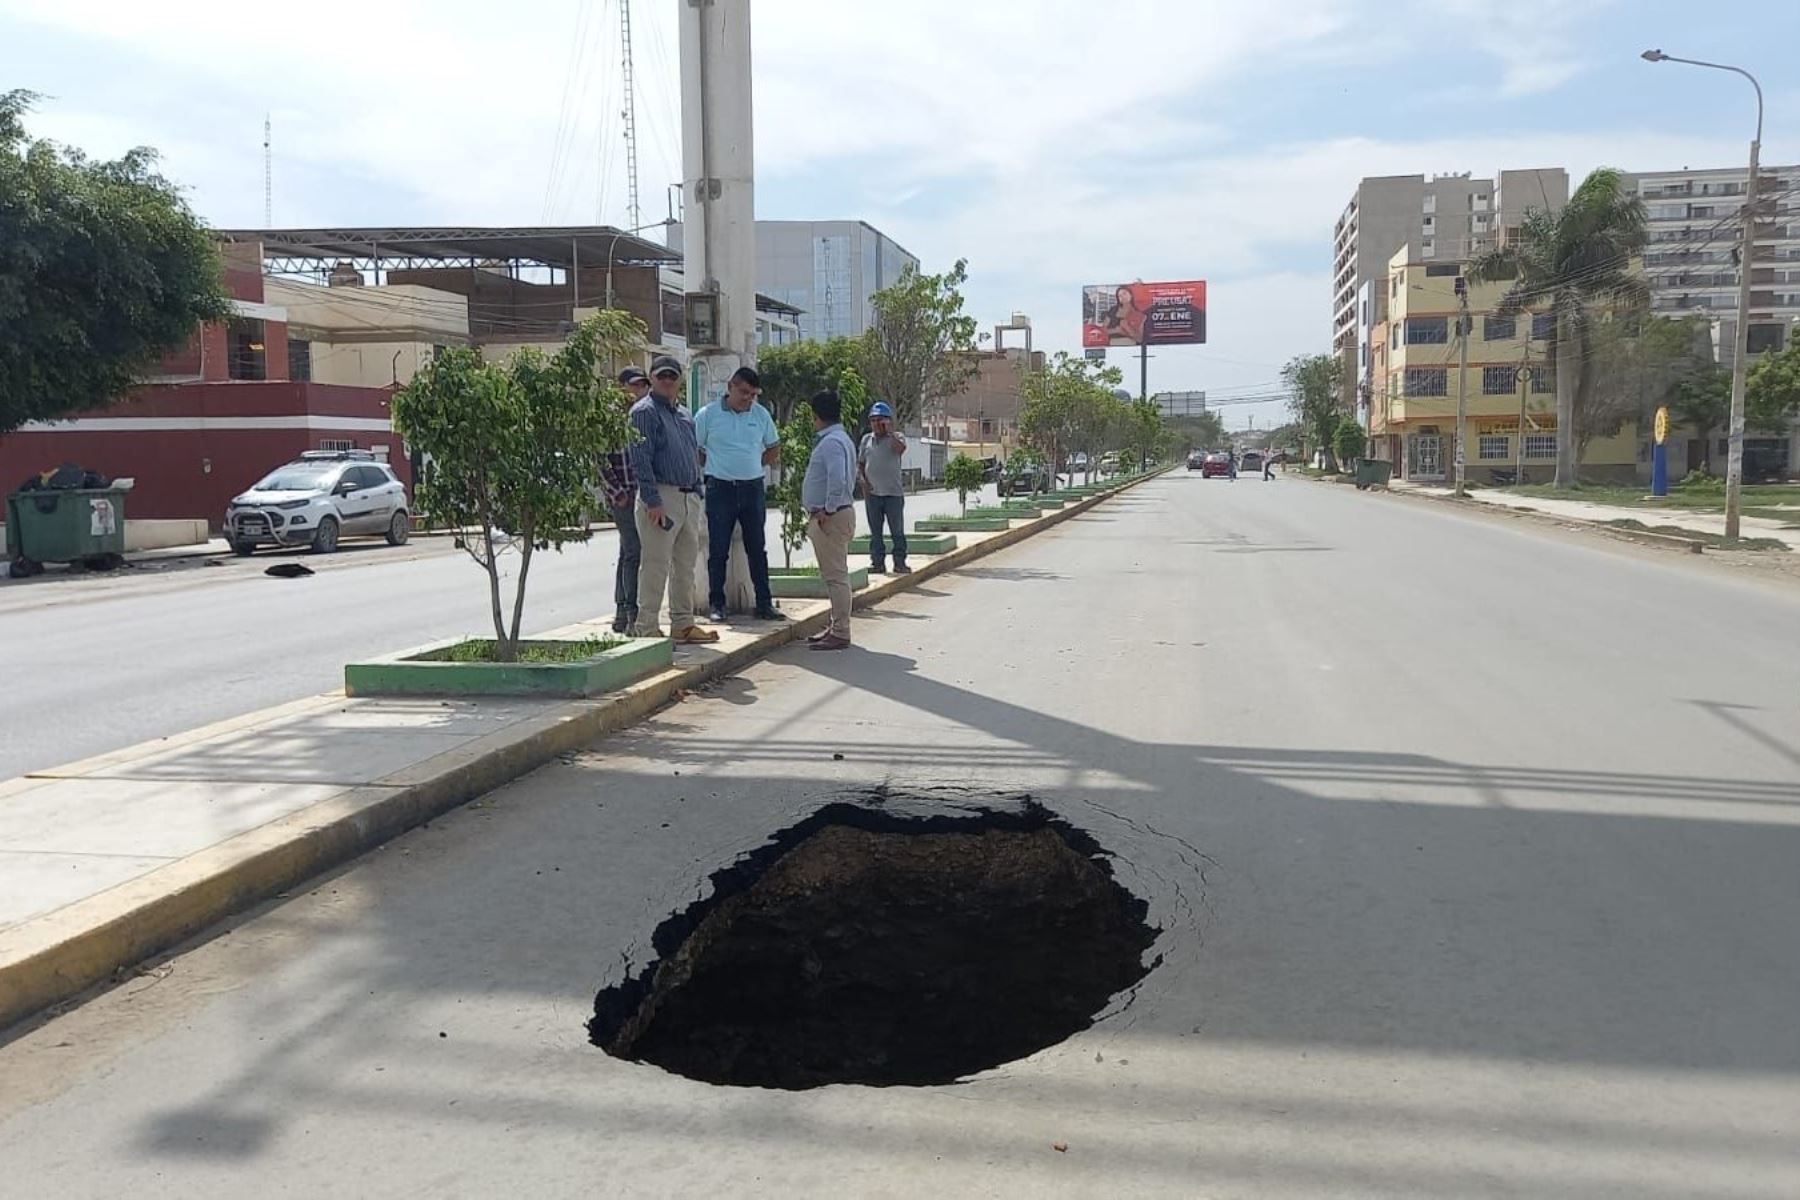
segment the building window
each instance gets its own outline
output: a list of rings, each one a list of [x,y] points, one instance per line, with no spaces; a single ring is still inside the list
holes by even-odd
[[[1555,378],[1554,369],[1548,365],[1540,365],[1532,367],[1531,390],[1532,394],[1552,394],[1555,389]]]
[[[1457,275],[1460,270],[1459,264],[1448,263],[1426,265],[1425,274],[1429,277],[1448,277]]]
[[[1483,341],[1511,340],[1516,337],[1516,319],[1511,317],[1484,316],[1483,321]]]
[[[1446,317],[1412,317],[1405,320],[1405,340],[1408,345],[1437,344],[1446,344],[1448,340],[1448,323]]]
[[[1390,326],[1390,349],[1397,350],[1399,346],[1400,327],[1399,323],[1395,323]]]
[[[1390,298],[1397,298],[1400,285],[1401,277],[1400,273],[1396,272],[1390,276]]]
[[[662,291],[660,297],[662,332],[664,338],[677,337],[685,339],[686,333],[684,300],[682,292]]]
[[[312,367],[310,341],[290,338],[288,345],[288,378],[293,381],[310,381],[312,377]]]
[[[1546,434],[1527,434],[1524,439],[1525,457],[1529,459],[1555,459],[1557,450],[1557,436],[1553,433]]]
[[[1430,216],[1425,216],[1422,221],[1422,227],[1424,231],[1429,232],[1434,230],[1434,217]]]
[[[229,360],[228,364],[229,378],[236,380],[261,381],[267,378],[264,322],[259,319],[233,318],[228,325]]]
[[[1554,314],[1533,314],[1532,323],[1531,339],[1535,341],[1547,341],[1554,331]]]
[[[1482,434],[1478,438],[1478,458],[1485,460],[1505,460],[1511,456],[1511,435]]]
[[[1423,198],[1423,202],[1422,209],[1423,213],[1430,214],[1435,212],[1437,199],[1435,193],[1427,193]]]
[[[1405,370],[1405,395],[1410,396],[1447,396],[1447,368],[1430,368],[1410,367]]]
[[[1747,352],[1751,355],[1781,350],[1783,342],[1783,326],[1776,324],[1751,324],[1748,329],[1747,338]]]
[[[1505,366],[1487,366],[1482,369],[1482,394],[1491,395],[1509,394],[1514,388],[1516,368]]]
[[[1435,244],[1431,241],[1425,241],[1422,247],[1421,256],[1428,259],[1436,257]]]

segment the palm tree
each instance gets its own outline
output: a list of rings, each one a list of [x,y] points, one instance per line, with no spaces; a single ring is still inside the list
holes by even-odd
[[[1647,241],[1645,207],[1615,168],[1593,170],[1559,212],[1528,209],[1516,237],[1472,260],[1468,275],[1475,282],[1506,280],[1512,283],[1494,312],[1498,317],[1538,311],[1554,317],[1547,350],[1555,373],[1557,404],[1557,452],[1555,487],[1570,488],[1576,480],[1576,412],[1580,401],[1593,311],[1600,308],[1641,309],[1647,301],[1647,288],[1633,261]]]

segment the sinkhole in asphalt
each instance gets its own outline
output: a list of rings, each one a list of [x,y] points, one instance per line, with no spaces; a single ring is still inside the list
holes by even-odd
[[[1159,932],[1146,922],[1147,906],[1114,879],[1109,856],[1095,841],[1026,797],[1002,807],[907,815],[850,804],[832,804],[713,877],[713,895],[662,923],[652,939],[659,958],[633,978],[598,993],[589,1035],[607,1053],[715,1084],[800,1089],[834,1083],[938,1085],[1026,1056],[1089,1026],[1113,997],[1137,984],[1157,964],[1143,958]]]

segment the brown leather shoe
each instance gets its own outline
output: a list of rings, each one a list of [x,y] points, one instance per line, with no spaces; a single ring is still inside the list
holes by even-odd
[[[843,650],[850,647],[852,643],[849,639],[830,634],[810,643],[808,648],[812,650],[829,651]]]
[[[696,625],[690,625],[674,631],[673,640],[676,644],[704,644],[717,643],[720,639],[720,635],[715,631]]]

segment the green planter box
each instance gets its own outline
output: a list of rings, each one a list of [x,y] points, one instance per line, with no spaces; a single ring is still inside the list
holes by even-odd
[[[1009,504],[997,507],[985,507],[969,510],[967,516],[971,518],[1003,518],[1009,520],[1026,520],[1042,516],[1042,510],[1033,506]]]
[[[455,638],[394,655],[345,665],[345,690],[349,696],[521,696],[576,699],[615,690],[672,665],[673,645],[669,639],[632,638],[591,658],[565,663],[501,663],[433,661],[429,656],[469,639]]]
[[[942,554],[957,548],[957,537],[952,533],[925,533],[909,535],[907,539],[909,557],[913,554],[931,555]],[[852,540],[849,552],[853,554],[869,554],[869,537],[861,534]]]
[[[770,568],[770,583],[773,596],[784,598],[825,598],[827,594],[822,577],[815,571],[806,571],[796,568]],[[850,569],[849,580],[853,592],[864,589],[869,585],[870,570],[864,566]]]
[[[1085,494],[1070,489],[1049,494],[1049,498],[1061,501],[1065,503],[1073,503],[1087,498]]]
[[[1010,528],[1010,517],[966,517],[921,519],[915,522],[915,529],[921,533],[968,532],[999,532]]]

